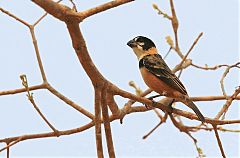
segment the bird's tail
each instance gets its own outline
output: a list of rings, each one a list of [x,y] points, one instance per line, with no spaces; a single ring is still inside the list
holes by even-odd
[[[200,111],[197,107],[192,101],[187,98],[185,99],[186,101],[186,105],[193,110],[198,117],[202,122],[205,122],[205,118],[204,117]]]

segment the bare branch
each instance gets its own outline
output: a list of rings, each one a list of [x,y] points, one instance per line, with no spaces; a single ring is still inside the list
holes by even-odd
[[[153,4],[152,7],[156,10],[157,10],[159,15],[163,15],[163,17],[169,19],[167,20],[172,20],[172,17],[170,16],[166,13],[159,9],[160,8],[156,5],[158,4]]]
[[[183,57],[181,63],[180,61],[179,67],[182,67],[183,64],[192,50],[197,43],[199,39],[200,39],[203,34],[202,31],[194,41],[192,45],[185,56]]]
[[[225,104],[224,104],[222,108],[215,117],[215,119],[219,119],[223,114],[227,112],[228,109],[232,103],[235,98],[236,100],[236,98],[240,92],[240,87],[238,87],[233,94],[229,99],[228,98]]]
[[[146,134],[143,136],[143,139],[145,139],[149,136],[159,127],[160,127],[160,125],[166,122],[168,115],[166,112],[164,116],[163,116],[155,109],[153,109],[154,111],[160,119],[160,122],[151,130]]]
[[[98,89],[96,89],[95,92],[95,101],[94,105],[95,113],[95,121],[94,119],[95,125],[95,135],[97,151],[97,154],[99,158],[103,158],[104,157],[103,152],[102,141],[101,124],[101,91]]]
[[[11,95],[20,93],[25,92],[28,90],[25,88],[20,88],[16,89],[8,90],[0,91],[0,96],[7,95]],[[29,89],[30,91],[35,90],[42,89],[46,89],[46,84],[39,84],[41,85],[30,86]]]
[[[39,23],[41,23],[39,22],[49,14],[47,12],[43,14],[32,26],[33,27],[34,27]],[[59,3],[63,0],[59,0],[59,1],[56,2]]]
[[[240,62],[237,62],[236,64],[229,66],[228,65],[222,76],[220,82],[222,91],[224,96],[227,96],[224,86],[224,80],[227,75],[229,72],[231,68],[238,67],[239,69],[238,64],[239,66]]]
[[[81,18],[83,19],[87,18],[91,16],[107,10],[121,5],[127,3],[134,1],[135,0],[113,0],[115,1],[108,2],[104,4],[98,6],[87,10],[82,12],[78,13]]]
[[[103,120],[105,131],[106,138],[107,142],[108,153],[110,158],[115,158],[114,146],[113,143],[111,129],[109,117],[107,103],[107,85],[105,85],[102,90],[101,95],[101,102],[102,112]]]
[[[26,75],[21,75],[20,77],[22,81],[22,85],[27,89],[27,95],[28,99],[31,103],[40,116],[51,129],[52,129],[57,135],[58,131],[46,118],[40,110],[35,102],[33,98],[33,94],[31,93],[30,92],[28,87],[28,83]]]
[[[29,27],[31,26],[28,24],[28,23],[21,19],[11,13],[7,11],[2,8],[0,8],[0,12],[1,11],[11,17],[15,19],[21,23]]]
[[[47,84],[46,88],[54,95],[63,101],[67,104],[69,105],[84,115],[93,120],[94,120],[94,115],[85,109],[74,102],[66,97],[55,89],[49,84]]]
[[[34,27],[30,27],[32,26],[28,27],[30,28],[31,36],[32,36],[32,40],[34,47],[38,63],[41,74],[43,81],[43,82],[47,82],[47,80],[44,70],[40,55],[38,47],[37,41],[35,36]]]
[[[217,126],[213,125],[213,127],[215,134],[218,144],[219,147],[223,158],[226,158],[223,148],[219,135],[217,130]]]
[[[108,93],[107,94],[107,104],[111,111],[113,115],[119,115],[120,113],[120,111],[117,104],[114,99],[113,95]]]

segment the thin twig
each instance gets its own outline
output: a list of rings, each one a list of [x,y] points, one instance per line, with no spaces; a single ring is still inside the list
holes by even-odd
[[[45,122],[56,134],[57,135],[58,135],[58,131],[46,118],[40,110],[36,104],[33,98],[33,94],[31,93],[30,92],[28,87],[28,83],[26,75],[21,75],[20,77],[22,81],[22,85],[27,89],[27,96],[29,100],[37,112],[40,116]]]
[[[0,91],[0,96],[6,95],[10,95],[22,93],[27,91],[27,89],[25,88],[19,88],[15,89],[9,90]],[[46,89],[46,84],[39,84],[41,85],[37,85],[28,87],[30,91],[35,90],[42,89]]]
[[[49,14],[47,12],[43,14],[32,26],[33,27],[34,27],[44,18]],[[63,0],[60,0],[55,3],[59,3]]]
[[[184,57],[180,50],[178,40],[178,28],[179,24],[176,14],[174,6],[173,0],[170,0],[171,11],[172,15],[172,19],[171,19],[173,31],[174,31],[175,43],[175,49],[179,56],[182,58]]]
[[[29,27],[30,27],[30,24],[29,24],[23,20],[19,18],[13,14],[8,11],[7,11],[2,8],[0,8],[0,12],[1,11],[11,17],[15,19],[21,23]]]
[[[217,130],[217,126],[215,125],[213,125],[214,132],[217,140],[218,144],[219,147],[223,158],[226,158],[222,144]]]
[[[74,102],[68,98],[66,97],[62,94],[49,84],[47,84],[46,87],[51,93],[67,104],[70,105],[70,106],[78,111],[92,120],[94,120],[94,118],[95,116],[91,113],[85,109]]]
[[[231,97],[229,97],[225,103],[222,108],[215,117],[215,119],[219,119],[223,114],[225,114],[232,103],[235,98],[236,100],[236,98],[240,92],[240,87],[238,87],[235,91]]]
[[[41,74],[43,81],[43,82],[47,82],[46,74],[45,73],[41,59],[38,47],[38,44],[35,36],[34,27],[29,27],[31,33],[32,39],[32,40],[34,47],[38,63]]]
[[[182,59],[182,60],[179,65],[179,67],[182,67],[183,64],[192,50],[197,43],[199,39],[200,39],[203,34],[203,33],[202,31],[194,41],[190,48],[186,54]]]
[[[157,9],[157,11],[159,15],[163,15],[163,17],[169,19],[167,20],[172,20],[172,17],[170,16],[166,13],[159,9],[160,8],[156,5],[158,4],[153,4],[152,6],[156,11]]]
[[[165,113],[164,116],[160,116],[162,115],[155,109],[153,109],[154,111],[157,115],[158,117],[159,115],[160,121],[153,129],[152,129],[146,134],[143,136],[143,139],[145,139],[149,136],[159,127],[160,127],[160,125],[166,122],[168,115],[169,114]]]
[[[222,92],[224,96],[227,96],[224,86],[224,80],[227,75],[229,72],[231,68],[237,67],[238,69],[238,64],[239,66],[240,62],[236,62],[238,63],[228,66],[227,67],[224,72],[222,76],[220,81]]]

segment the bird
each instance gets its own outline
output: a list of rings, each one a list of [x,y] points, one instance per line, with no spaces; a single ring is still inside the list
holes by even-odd
[[[134,38],[127,42],[127,44],[133,51],[137,57],[139,62],[139,68],[143,79],[147,86],[154,91],[163,96],[169,97],[173,99],[174,100],[176,99],[184,104],[193,110],[198,117],[200,121],[205,122],[205,118],[195,104],[190,100],[186,89],[183,84],[179,79],[171,70],[158,52],[156,46],[152,40],[146,37],[142,36],[138,36]]]

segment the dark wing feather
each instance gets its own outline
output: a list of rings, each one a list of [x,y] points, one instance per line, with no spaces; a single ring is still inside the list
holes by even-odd
[[[180,92],[185,95],[187,94],[187,92],[184,86],[178,78],[170,69],[159,54],[154,54],[156,55],[149,55],[145,56],[142,60],[143,60],[143,64],[148,70],[149,71],[157,77],[176,90]]]

